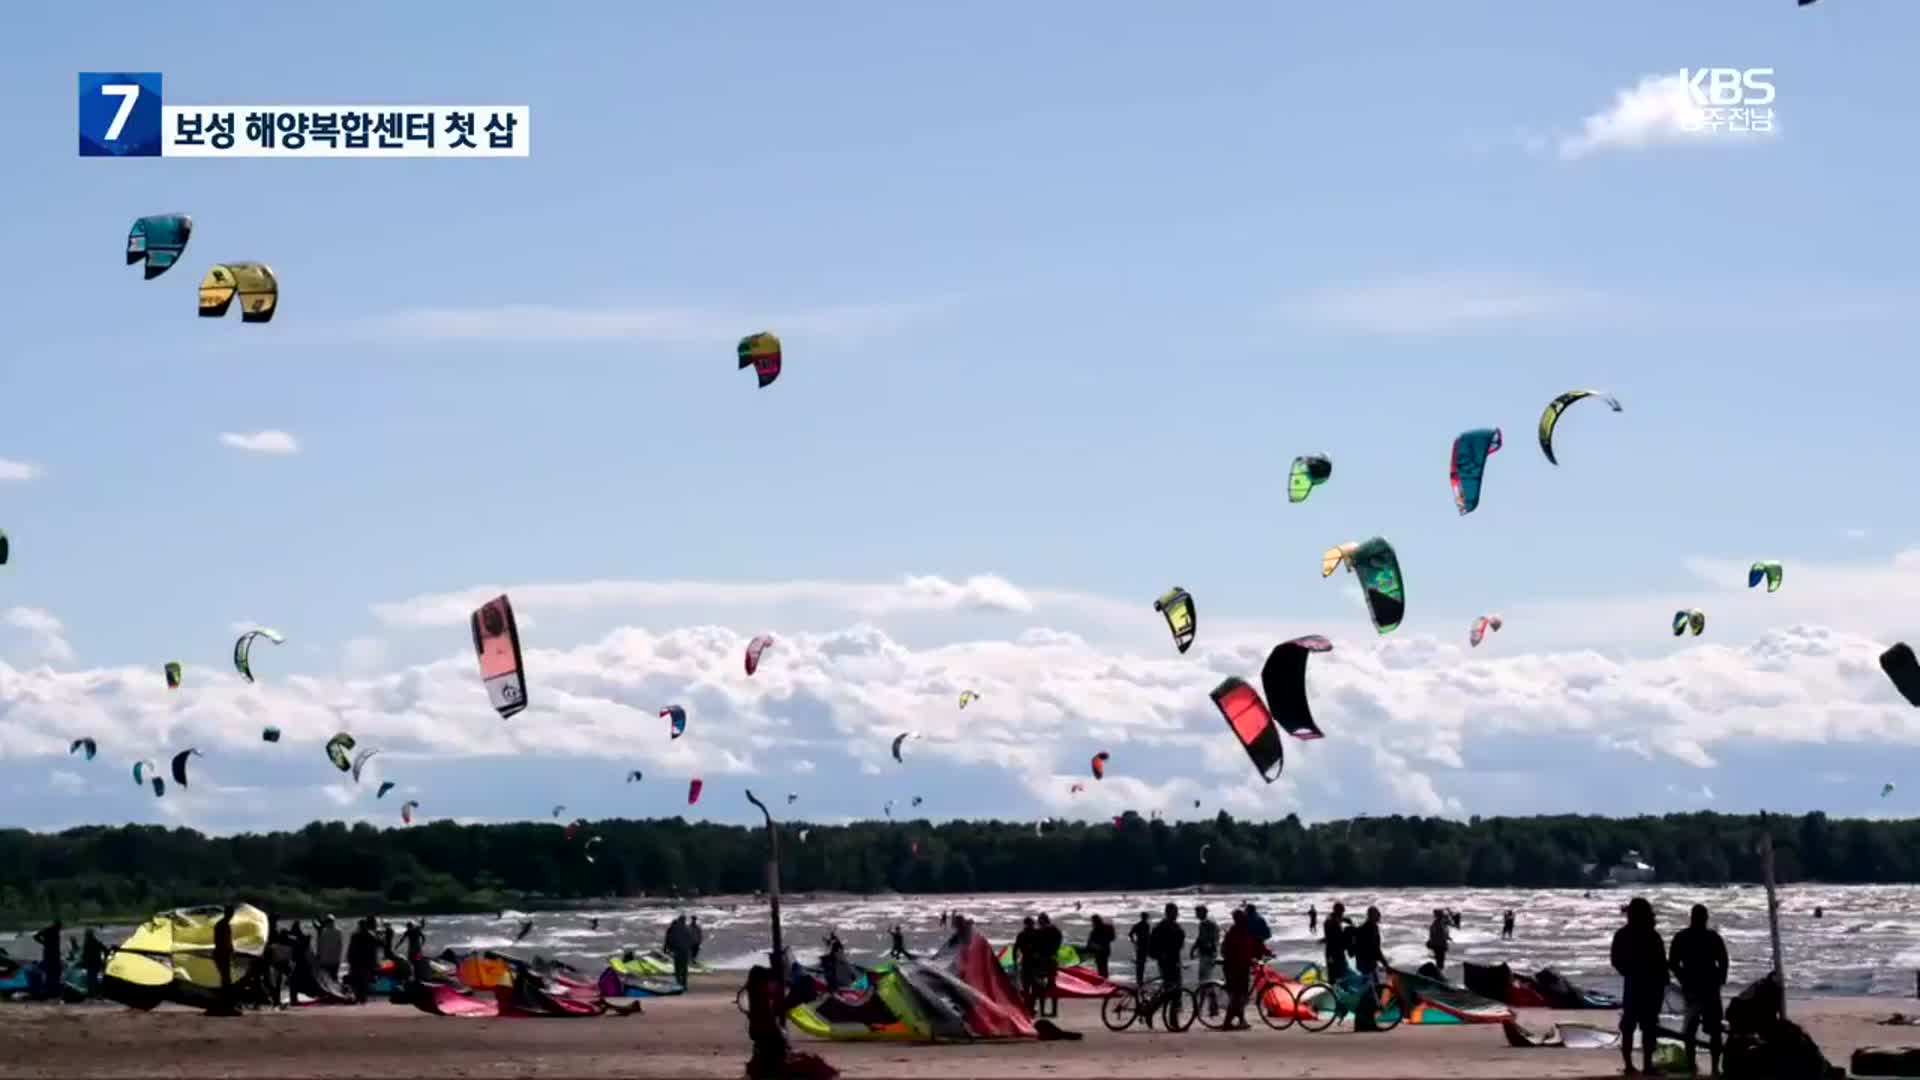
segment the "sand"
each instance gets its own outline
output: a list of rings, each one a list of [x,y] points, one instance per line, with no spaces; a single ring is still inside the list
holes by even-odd
[[[733,1005],[734,978],[714,975],[681,998],[647,1001],[644,1015],[580,1020],[442,1018],[402,1006],[316,1007],[222,1019],[167,1007],[146,1014],[111,1005],[56,1006],[32,1004],[0,1005],[0,1076],[9,1077],[354,1077],[740,1077],[747,1054],[744,1018]],[[795,1046],[822,1054],[850,1078],[1112,1078],[1146,1077],[1487,1078],[1616,1076],[1620,1073],[1618,1052],[1509,1048],[1497,1026],[1446,1028],[1404,1026],[1387,1033],[1362,1035],[1343,1030],[1214,1032],[1196,1026],[1184,1034],[1110,1033],[1100,1024],[1097,1001],[1064,1004],[1061,1024],[1085,1034],[1084,1041],[969,1045],[830,1044],[795,1035]],[[1889,997],[1796,999],[1791,1012],[1838,1065],[1858,1046],[1920,1046],[1920,1028],[1876,1025],[1894,1011],[1920,1012],[1920,1002]],[[1528,1011],[1521,1018],[1532,1028],[1559,1018],[1611,1026],[1614,1014]]]

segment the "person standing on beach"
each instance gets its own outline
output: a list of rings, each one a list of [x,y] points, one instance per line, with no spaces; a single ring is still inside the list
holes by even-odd
[[[1444,974],[1447,953],[1450,946],[1451,922],[1447,912],[1443,909],[1434,909],[1432,922],[1427,941],[1427,946],[1434,956],[1436,967]]]
[[[1254,936],[1249,927],[1246,909],[1236,909],[1231,914],[1231,921],[1222,943],[1224,981],[1228,997],[1227,1014],[1222,1030],[1246,1030],[1250,1026],[1244,1014],[1251,994],[1255,964],[1269,952]]]
[[[1092,918],[1092,925],[1083,950],[1093,959],[1096,970],[1102,979],[1108,979],[1111,948],[1116,935],[1112,925],[1096,913]]]
[[[1502,940],[1512,940],[1515,924],[1515,915],[1513,909],[1506,909],[1503,917],[1502,934]]]
[[[704,935],[698,921],[697,915],[691,915],[688,922],[689,932],[689,962],[698,962],[699,954],[702,946]]]
[[[1026,916],[1023,921],[1023,928],[1015,937],[1012,947],[1012,956],[1018,976],[1017,982],[1023,1004],[1030,1015],[1036,1014],[1035,1007],[1040,978],[1037,959],[1038,935],[1034,916]]]
[[[89,927],[84,934],[81,955],[81,965],[85,975],[87,993],[90,998],[97,996],[100,979],[105,965],[107,953],[103,944],[97,936],[95,928]]]
[[[1165,905],[1163,919],[1152,928],[1148,948],[1155,961],[1161,985],[1161,997],[1182,987],[1185,954],[1185,933],[1178,921],[1178,906],[1170,902]],[[1176,996],[1168,1006],[1170,1010],[1169,1020],[1177,1022],[1179,1001]]]
[[[891,945],[888,956],[895,959],[913,959],[913,954],[907,949],[904,939],[902,927],[896,922],[890,930]]]
[[[1060,929],[1052,923],[1048,914],[1041,912],[1038,917],[1036,940],[1039,954],[1037,960],[1041,983],[1039,998],[1044,1015],[1058,1016],[1058,999],[1055,985],[1059,966],[1059,954],[1064,945],[1064,938]]]
[[[232,920],[236,910],[231,903],[224,907],[222,916],[213,926],[213,962],[219,978],[219,996],[215,1004],[208,1008],[206,1016],[238,1016],[239,1012],[234,1000],[231,969],[234,959]]]
[[[42,946],[41,976],[40,992],[43,999],[63,1001],[63,956],[61,952],[63,925],[57,917],[51,924],[33,934],[33,940]]]
[[[1350,934],[1348,948],[1361,979],[1363,991],[1357,1003],[1355,1031],[1379,1031],[1374,1019],[1378,1004],[1378,971],[1384,960],[1381,938],[1380,913],[1378,907],[1369,907],[1365,921]]]
[[[319,971],[330,979],[337,979],[343,954],[343,937],[332,914],[324,914],[317,924],[313,954],[316,960]]]
[[[1611,948],[1611,964],[1624,980],[1619,1028],[1622,1037],[1620,1047],[1626,1074],[1636,1075],[1632,1056],[1634,1029],[1641,1032],[1644,1072],[1654,1073],[1653,1059],[1656,1047],[1656,1029],[1663,1004],[1669,969],[1666,946],[1657,928],[1655,914],[1651,905],[1644,897],[1635,897],[1626,907],[1626,925],[1615,932]]]
[[[364,1004],[370,994],[377,963],[380,944],[372,915],[362,919],[349,939],[347,946],[348,987],[356,1004]]]
[[[1343,903],[1335,902],[1323,924],[1324,974],[1329,982],[1337,984],[1343,977],[1347,969],[1346,959],[1349,949],[1349,929],[1346,924]]]
[[[1196,909],[1197,923],[1195,937],[1190,956],[1197,961],[1196,984],[1204,984],[1212,979],[1218,956],[1219,942],[1219,930],[1217,924],[1209,917],[1206,905],[1198,905]]]
[[[672,960],[674,971],[674,977],[678,985],[684,988],[688,985],[691,952],[690,933],[684,915],[676,915],[666,931],[664,945]],[[828,976],[830,982],[834,975],[830,970]]]
[[[1145,970],[1150,948],[1150,941],[1153,930],[1148,914],[1143,911],[1130,931],[1129,938],[1135,950],[1135,987],[1143,986],[1146,980]]]
[[[1723,938],[1708,925],[1709,911],[1703,904],[1695,904],[1690,911],[1690,925],[1674,934],[1669,951],[1669,968],[1682,989],[1686,1004],[1682,1034],[1689,1072],[1697,1072],[1697,1053],[1696,1036],[1703,1022],[1708,1032],[1711,1073],[1718,1076],[1722,1052],[1722,989],[1727,981],[1728,957]]]
[[[1271,928],[1252,902],[1248,902],[1245,907],[1248,930],[1253,935],[1255,942],[1265,945],[1272,937]]]

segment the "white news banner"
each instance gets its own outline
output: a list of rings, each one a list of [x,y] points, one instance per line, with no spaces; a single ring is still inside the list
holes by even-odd
[[[530,107],[490,105],[327,105],[168,106],[162,107],[162,157],[528,157],[530,149]]]

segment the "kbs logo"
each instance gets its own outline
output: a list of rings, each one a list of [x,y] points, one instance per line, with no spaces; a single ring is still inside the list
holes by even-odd
[[[1688,132],[1771,133],[1775,116],[1771,107],[1777,93],[1771,79],[1775,69],[1767,67],[1745,69],[1719,68],[1680,69],[1679,77],[1686,90],[1691,108],[1682,116],[1681,127]]]

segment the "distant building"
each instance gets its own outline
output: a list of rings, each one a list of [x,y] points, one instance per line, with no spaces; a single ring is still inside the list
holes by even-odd
[[[1606,871],[1602,884],[1621,885],[1643,883],[1653,880],[1655,873],[1654,867],[1644,861],[1642,855],[1636,850],[1629,850],[1623,854],[1620,862]]]

